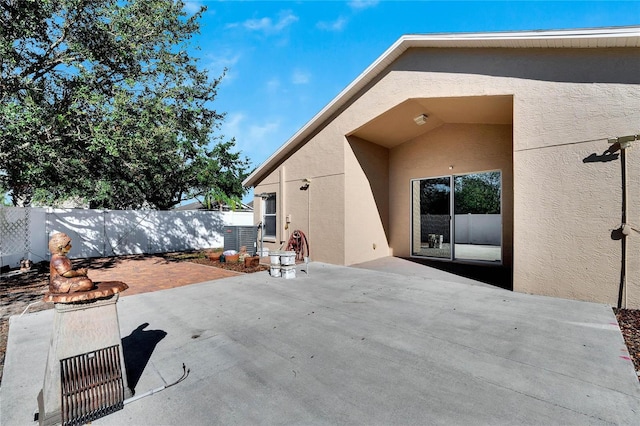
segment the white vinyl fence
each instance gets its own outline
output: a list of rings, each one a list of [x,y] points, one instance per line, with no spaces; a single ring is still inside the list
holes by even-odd
[[[455,244],[491,245],[500,246],[502,239],[502,219],[501,214],[455,214]],[[421,215],[421,241],[426,242],[429,234],[443,235],[444,241],[449,241],[450,235],[450,215]]]
[[[224,242],[223,235],[224,226],[253,226],[253,212],[225,212],[190,210],[176,211],[134,210],[130,211],[73,209],[0,207],[0,266],[17,267],[23,258],[37,262],[49,259],[48,242],[50,235],[57,232],[65,232],[72,240],[72,248],[68,257],[75,258],[106,257],[131,254],[148,254],[222,247]]]
[[[455,244],[462,244],[490,245],[499,246],[502,244],[502,219],[500,214],[463,214],[461,215],[455,215]]]

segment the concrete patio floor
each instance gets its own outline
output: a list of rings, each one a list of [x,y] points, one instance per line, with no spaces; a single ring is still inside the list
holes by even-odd
[[[386,271],[311,263],[309,276],[302,272],[294,279],[271,278],[266,271],[160,291],[127,296],[125,292],[117,304],[122,338],[130,343],[124,357],[135,361],[136,370],[127,372],[138,396],[180,378],[183,362],[191,371],[186,380],[165,390],[126,404],[124,409],[92,423],[98,425],[273,425],[393,424],[494,425],[640,424],[640,387],[613,312],[605,305],[521,294],[440,275],[386,272],[406,265],[400,260],[390,261]],[[1,425],[31,425],[42,383],[53,314],[52,310],[11,317],[7,355],[0,395]]]

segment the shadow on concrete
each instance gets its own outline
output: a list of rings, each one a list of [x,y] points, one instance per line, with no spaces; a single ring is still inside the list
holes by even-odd
[[[123,353],[128,385],[132,393],[135,394],[135,388],[156,346],[167,334],[164,330],[144,330],[150,323],[143,323],[134,330],[129,336],[122,338]]]
[[[508,290],[513,290],[512,268],[507,266],[499,265],[489,265],[451,262],[446,262],[435,260],[403,257],[403,259],[457,275]]]
[[[119,266],[125,262],[129,262],[144,261],[149,258],[154,258],[158,264],[163,263],[178,262],[182,262],[185,257],[197,257],[201,250],[190,250],[182,252],[182,258],[174,256],[170,253],[142,254],[137,254],[117,256],[80,259],[76,259],[72,260],[74,269],[81,268],[85,268],[90,271],[92,270],[113,269]]]
[[[109,257],[107,258],[92,258],[80,259],[72,260],[73,265],[74,269],[81,268],[85,268],[89,270],[106,269],[110,269],[114,268],[120,264],[124,259],[117,257]]]

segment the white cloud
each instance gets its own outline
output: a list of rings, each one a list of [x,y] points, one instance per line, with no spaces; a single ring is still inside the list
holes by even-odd
[[[379,2],[379,0],[352,0],[348,2],[349,7],[356,10],[361,10],[376,6]]]
[[[267,82],[266,89],[268,93],[275,93],[278,91],[281,86],[279,79],[275,78],[273,78]]]
[[[335,20],[336,21],[330,22],[323,21],[316,23],[316,27],[322,30],[331,31],[339,31],[343,30],[348,22],[348,18],[340,17]]]
[[[223,128],[225,129],[225,134],[228,134],[229,137],[235,137],[238,133],[242,122],[245,118],[245,115],[242,113],[234,113],[232,114],[227,114],[227,115],[223,124]]]
[[[262,161],[272,153],[274,149],[282,143],[282,136],[277,133],[281,130],[281,119],[264,119],[260,122],[241,111],[228,114],[223,124],[223,131],[226,138],[235,138],[236,142],[236,149],[248,156],[250,160],[258,163]]]
[[[230,68],[237,64],[241,58],[241,54],[236,51],[227,50],[218,55],[217,51],[216,54],[208,54],[206,57],[210,68],[216,68],[221,70],[225,68]]]
[[[248,143],[259,143],[264,142],[266,138],[270,135],[275,133],[279,130],[280,126],[280,121],[273,121],[271,122],[266,122],[261,125],[256,124],[249,126],[248,137]]]
[[[278,22],[276,23],[275,28],[277,30],[281,30],[290,25],[298,21],[299,19],[298,17],[294,15],[291,11],[284,11],[280,13],[280,18]]]
[[[293,73],[292,78],[292,83],[295,85],[300,85],[309,83],[310,79],[310,73],[307,72],[299,69],[295,69]]]
[[[184,11],[191,15],[197,13],[204,4],[202,1],[194,1],[186,0],[184,6]]]
[[[232,83],[237,80],[240,73],[234,71],[236,70],[233,69],[228,69],[226,73],[222,79],[222,84],[226,85]],[[213,76],[217,78],[221,76],[223,74],[219,73],[221,74],[213,74]]]
[[[242,55],[235,50],[227,49],[225,51],[207,52],[202,61],[203,66],[209,71],[212,78],[217,78],[222,75],[223,71],[226,67],[227,71],[223,79],[223,82],[228,83],[232,81],[236,78],[237,74],[234,67],[241,59]]]
[[[290,11],[281,11],[277,21],[273,21],[270,17],[265,17],[257,19],[251,19],[243,22],[241,25],[245,28],[251,31],[261,31],[267,33],[276,33],[281,31],[300,19]],[[226,27],[235,27],[239,24],[231,24]]]
[[[266,18],[246,20],[243,25],[246,29],[253,30],[263,30],[267,31],[273,27],[273,24],[271,18],[264,17]]]
[[[266,137],[278,131],[280,127],[280,120],[274,120],[257,123],[246,119],[249,117],[243,112],[236,112],[227,115],[223,125],[225,131],[225,135],[229,137],[234,137],[245,146],[253,145],[255,143],[259,143],[264,141]]]

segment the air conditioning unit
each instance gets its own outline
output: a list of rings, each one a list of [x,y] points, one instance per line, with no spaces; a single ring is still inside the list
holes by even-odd
[[[248,254],[254,256],[257,251],[257,232],[258,230],[256,226],[225,226],[223,230],[224,236],[224,250],[234,250],[238,252],[240,251],[240,247],[245,246]]]

